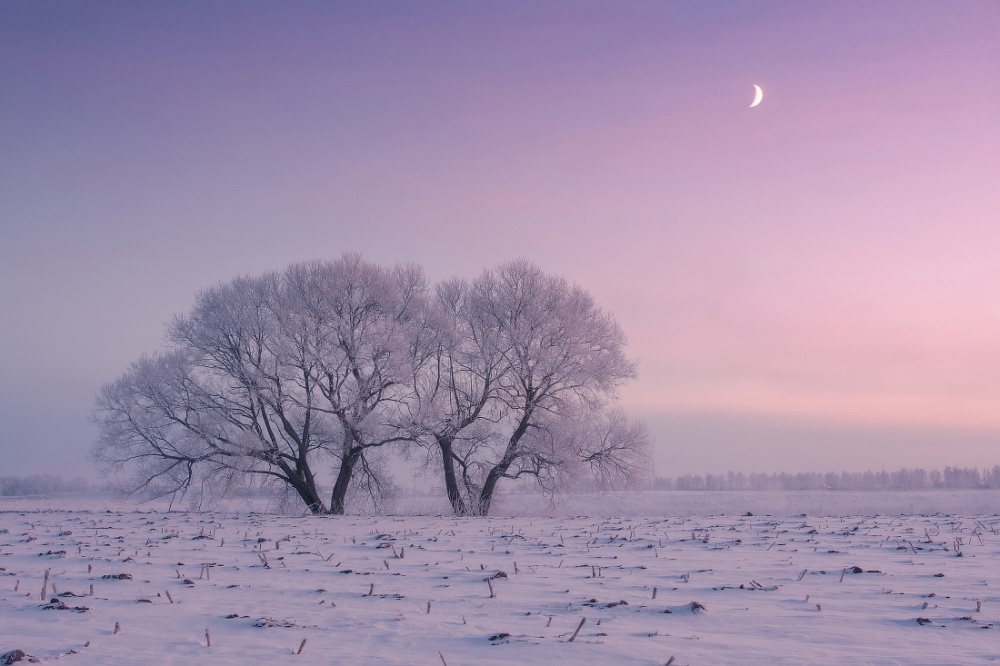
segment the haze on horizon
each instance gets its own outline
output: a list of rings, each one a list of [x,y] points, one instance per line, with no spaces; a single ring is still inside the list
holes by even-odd
[[[1000,462],[1000,9],[996,2],[744,3],[479,2],[365,3],[84,3],[13,0],[0,4],[0,441],[6,475],[93,473],[86,455],[97,433],[87,417],[100,385],[117,377],[132,360],[163,345],[163,328],[201,289],[234,277],[357,250],[373,261],[422,263],[432,279],[463,275],[521,256],[588,289],[623,325],[641,376],[623,394],[626,409],[646,419],[656,440],[657,474],[939,468],[949,465],[989,467]],[[762,104],[749,109],[755,82],[765,90]]]

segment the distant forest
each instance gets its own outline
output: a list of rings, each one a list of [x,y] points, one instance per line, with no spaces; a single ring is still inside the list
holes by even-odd
[[[13,496],[46,495],[89,492],[99,490],[96,486],[83,477],[77,477],[67,480],[55,475],[44,474],[25,477],[0,477],[0,496],[9,497]]]
[[[947,467],[942,470],[902,469],[896,471],[821,473],[757,473],[729,472],[725,474],[686,475],[673,478],[657,477],[647,488],[654,490],[691,491],[773,491],[840,490],[850,491],[875,490],[1000,489],[1000,464],[988,469]],[[49,495],[98,492],[106,489],[79,476],[68,480],[58,476],[45,474],[25,477],[0,477],[0,497]],[[577,490],[585,490],[590,484],[585,483]]]
[[[825,473],[776,473],[772,474],[732,472],[725,474],[688,475],[672,478],[656,477],[652,485],[655,490],[700,491],[773,491],[830,490],[923,490],[946,489],[1000,489],[1000,464],[988,469],[947,467],[943,470],[905,469],[890,472],[880,471]]]

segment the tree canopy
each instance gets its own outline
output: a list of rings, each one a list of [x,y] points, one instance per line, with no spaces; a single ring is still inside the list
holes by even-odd
[[[586,474],[610,485],[629,486],[650,473],[650,439],[643,425],[628,418],[616,405],[617,388],[635,376],[634,364],[624,356],[625,336],[611,315],[601,310],[587,292],[520,259],[486,271],[471,282],[455,278],[430,287],[421,268],[409,264],[387,269],[348,253],[336,260],[293,264],[284,271],[237,279],[200,292],[191,311],[168,324],[166,349],[134,361],[122,376],[102,388],[92,415],[101,432],[93,456],[130,491],[153,497],[197,492],[207,484],[223,490],[259,477],[293,491],[312,513],[344,513],[350,488],[379,497],[387,480],[381,462],[387,450],[428,451],[456,514],[487,514],[500,479],[530,476],[549,489]],[[323,495],[320,478],[333,469],[332,487]]]

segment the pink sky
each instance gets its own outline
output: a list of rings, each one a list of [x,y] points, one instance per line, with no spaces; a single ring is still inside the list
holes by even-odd
[[[198,289],[231,277],[356,250],[375,260],[421,262],[433,278],[466,275],[521,255],[586,287],[619,319],[640,362],[640,379],[623,394],[627,407],[649,419],[658,440],[658,474],[1000,464],[1000,6],[996,2],[522,3],[253,3],[86,4],[19,0],[0,4],[0,311],[4,312],[0,356],[0,442],[14,474],[79,470],[95,433],[86,416],[97,389],[143,352],[157,348],[169,317],[188,308]],[[764,102],[750,110],[754,82],[764,88]]]

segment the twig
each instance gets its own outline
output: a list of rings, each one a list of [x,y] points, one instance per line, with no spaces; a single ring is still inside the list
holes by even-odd
[[[573,634],[567,642],[573,642],[584,625],[586,621],[586,617],[582,617],[580,622]]]

